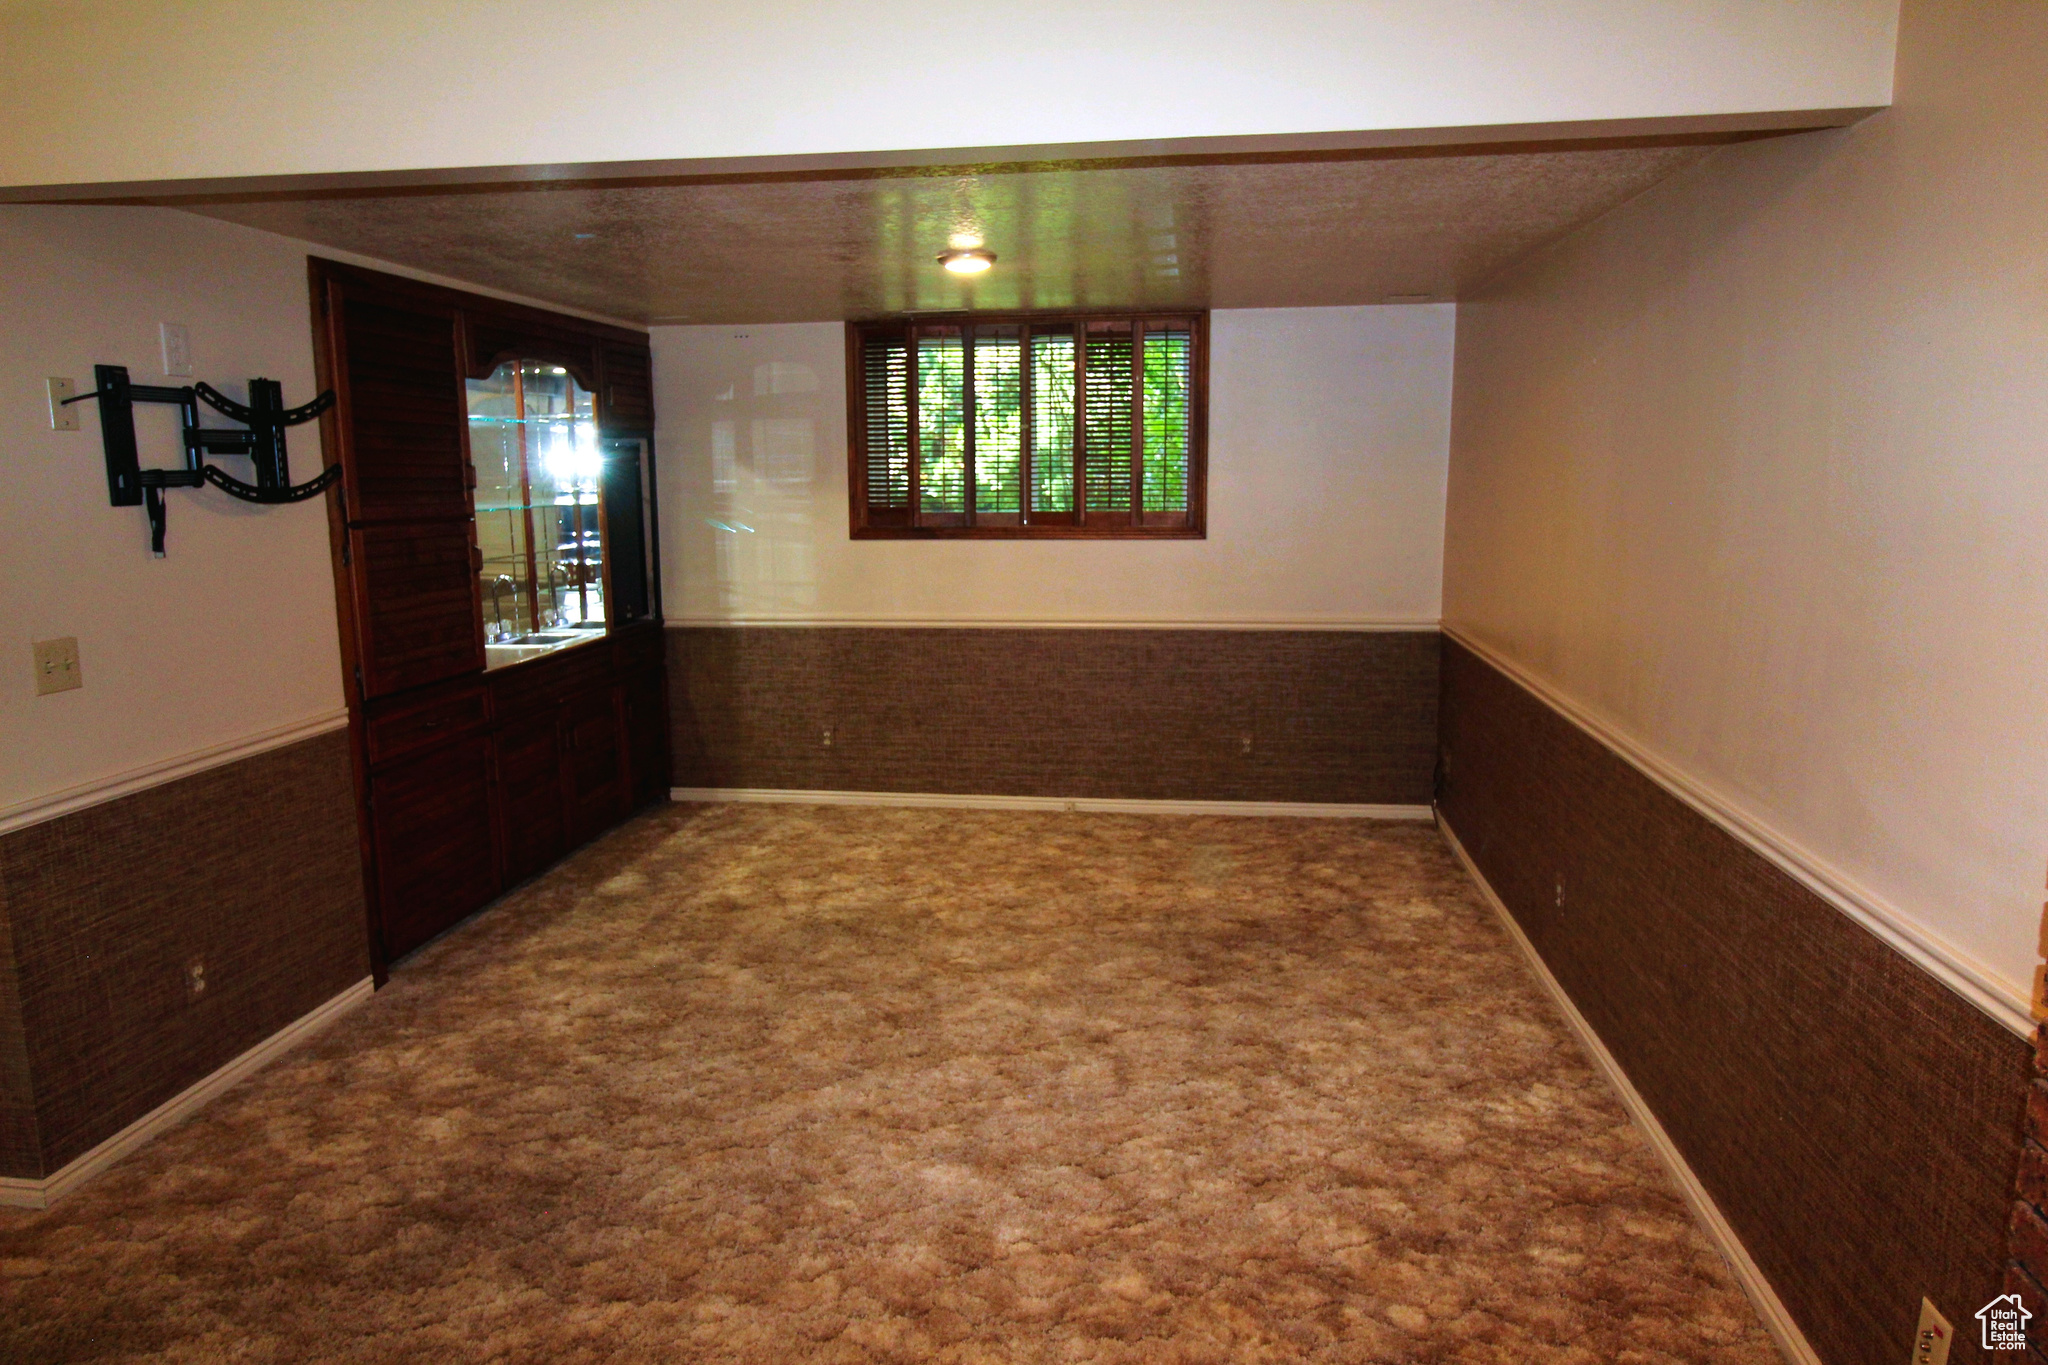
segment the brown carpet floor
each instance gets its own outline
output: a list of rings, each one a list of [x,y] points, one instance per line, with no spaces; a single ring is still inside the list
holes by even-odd
[[[0,1213],[0,1360],[49,1361],[1772,1362],[1775,1351],[1729,1274],[1432,829],[1409,823],[677,805],[633,823],[420,953],[363,1009],[45,1214]]]

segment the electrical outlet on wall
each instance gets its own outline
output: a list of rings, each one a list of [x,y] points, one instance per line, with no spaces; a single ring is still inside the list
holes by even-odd
[[[187,963],[185,973],[188,1000],[196,1000],[205,993],[207,987],[206,976],[206,964],[203,958],[196,957]]]
[[[78,642],[74,636],[32,642],[35,681],[38,695],[45,695],[82,687]]]
[[[827,725],[822,728],[821,747],[831,748],[834,743],[834,727]]]
[[[1916,1327],[1913,1346],[1912,1365],[1947,1365],[1954,1330],[1929,1299],[1923,1298],[1918,1326]]]

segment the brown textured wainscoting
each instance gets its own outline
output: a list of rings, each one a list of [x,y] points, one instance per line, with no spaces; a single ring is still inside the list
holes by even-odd
[[[997,628],[686,627],[669,630],[674,780],[678,786],[1145,799],[1427,804],[1435,754],[1438,648],[1437,632]]]
[[[338,730],[241,759],[0,836],[0,908],[13,965],[6,988],[15,990],[19,1010],[0,1035],[0,1047],[19,1050],[25,1076],[0,1052],[0,1080],[5,1083],[0,1176],[44,1177],[369,974],[365,919],[347,733]],[[205,988],[195,994],[190,976],[197,963]]]
[[[1644,1098],[1825,1362],[1838,1365],[1907,1360],[1921,1296],[1930,1296],[1961,1331],[1952,1362],[1984,1359],[1969,1328],[1974,1312],[2002,1290],[2007,1215],[2029,1067],[2028,1045],[1457,641],[1444,640],[1440,812]]]
[[[34,1109],[34,1101],[13,951],[13,938],[8,915],[6,882],[0,877],[0,1175],[17,1175],[39,1170],[40,1153]]]

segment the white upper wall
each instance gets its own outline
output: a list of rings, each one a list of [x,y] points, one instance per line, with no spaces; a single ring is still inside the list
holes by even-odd
[[[1484,0],[1190,0],[1169,8],[1046,0],[1027,11],[943,11],[889,1],[613,0],[569,6],[554,0],[366,0],[324,5],[211,0],[175,5],[129,0],[14,0],[0,5],[0,79],[9,113],[0,130],[0,186],[458,167],[737,157],[1515,124],[1878,106],[1889,101],[1897,0],[1556,0],[1540,5]]]
[[[96,363],[126,365],[135,383],[177,386],[193,381],[163,375],[157,325],[167,320],[188,327],[194,374],[238,398],[251,376],[279,380],[288,405],[315,395],[307,265],[308,252],[379,265],[278,236],[166,209],[15,206],[0,209],[0,561],[0,823],[40,811],[57,794],[309,724],[338,723],[345,703],[324,501],[258,508],[211,488],[169,490],[167,558],[151,557],[144,509],[110,507],[95,403],[80,404],[80,430],[51,431],[43,387],[46,376],[65,376],[89,393]],[[66,635],[79,639],[84,688],[40,697],[33,684],[31,642]],[[174,406],[137,406],[138,451],[144,467],[176,467],[183,461]],[[317,423],[289,431],[292,476],[304,482],[325,463]],[[224,456],[216,462],[247,475],[247,464]]]
[[[849,539],[844,328],[838,323],[653,329],[665,608],[671,622],[1190,622],[1215,624],[1434,625],[1439,613],[1455,309],[1435,306],[1222,311],[1212,315],[1208,539],[1196,541],[853,540]]]
[[[110,507],[95,403],[82,404],[79,431],[50,431],[44,377],[67,376],[88,393],[95,363],[124,364],[136,384],[183,385],[193,380],[163,376],[158,322],[188,327],[195,375],[240,398],[250,376],[280,380],[287,405],[307,402],[315,393],[304,244],[164,209],[0,208],[0,385],[0,570],[0,809],[276,729],[337,717],[344,703],[324,501],[268,507],[240,503],[213,489],[168,491],[167,557],[152,559],[142,507]],[[79,638],[83,689],[38,697],[31,671],[31,641],[63,636]],[[176,407],[137,405],[138,448],[144,468],[181,465]],[[323,465],[317,424],[291,430],[292,477],[303,482]]]
[[[1447,553],[1446,622],[1513,660],[1757,823],[1773,829],[1999,980],[2022,1009],[2035,962],[2048,834],[2048,280],[2048,8],[2034,0],[1914,0],[1905,10],[1896,108],[1851,129],[1726,149],[1583,231],[1461,310]]]

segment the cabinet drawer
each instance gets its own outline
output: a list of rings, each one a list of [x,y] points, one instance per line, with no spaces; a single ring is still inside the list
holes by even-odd
[[[369,717],[365,723],[371,764],[375,765],[453,737],[484,725],[488,712],[486,694],[482,688],[472,688],[436,700]]]
[[[606,683],[611,673],[611,656],[607,640],[601,637],[544,656],[502,668],[486,675],[495,702],[494,717],[503,721],[552,710],[561,702],[575,694]]]

